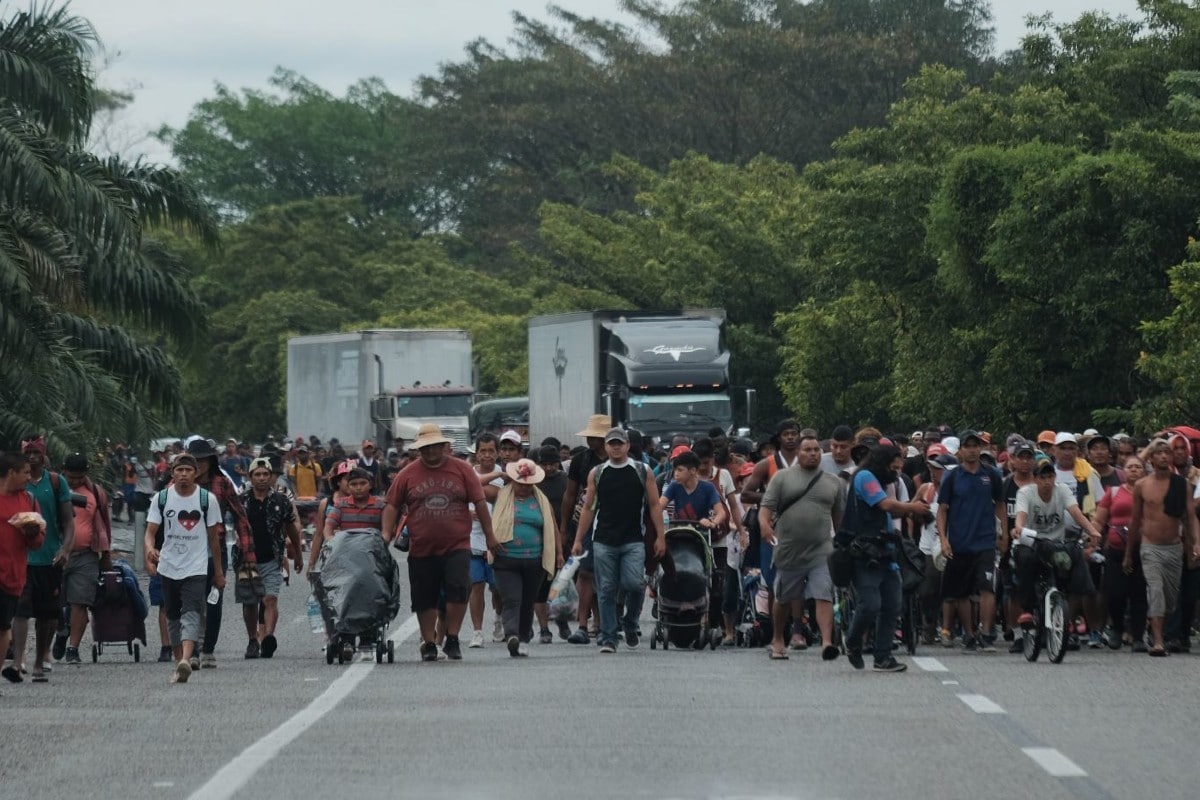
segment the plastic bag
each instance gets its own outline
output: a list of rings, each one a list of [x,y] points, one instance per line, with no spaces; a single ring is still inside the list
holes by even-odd
[[[398,566],[391,556],[387,545],[375,529],[341,531],[322,548],[329,551],[324,554],[320,582],[326,604],[332,615],[335,631],[340,634],[356,635],[369,632],[378,626],[389,623],[398,613],[400,603]]]
[[[569,622],[577,618],[579,605],[579,596],[574,582],[567,582],[561,590],[549,603],[549,615],[555,622]]]

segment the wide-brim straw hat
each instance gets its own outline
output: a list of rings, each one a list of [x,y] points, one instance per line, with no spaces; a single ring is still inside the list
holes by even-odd
[[[506,473],[514,482],[529,485],[535,485],[541,483],[545,477],[545,470],[529,458],[522,458],[507,465],[505,469]]]
[[[425,447],[443,444],[450,444],[451,440],[443,435],[438,425],[431,423],[427,423],[421,425],[418,431],[418,435],[411,447],[418,450]]]
[[[586,438],[604,438],[612,427],[610,416],[603,414],[594,414],[589,417],[587,427],[576,435]]]

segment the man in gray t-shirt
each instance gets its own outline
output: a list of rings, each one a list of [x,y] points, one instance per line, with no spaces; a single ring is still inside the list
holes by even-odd
[[[815,437],[803,437],[795,466],[778,471],[771,480],[760,505],[759,520],[764,544],[774,546],[773,565],[775,569],[773,619],[774,636],[770,649],[771,659],[787,659],[783,633],[790,612],[793,621],[801,620],[805,599],[814,600],[817,620],[825,646],[821,656],[827,661],[837,657],[838,649],[832,645],[833,587],[826,561],[833,548],[832,537],[841,520],[846,500],[842,481],[819,468],[822,454],[819,442]],[[799,650],[808,647],[803,635],[797,628],[793,633],[790,647]]]

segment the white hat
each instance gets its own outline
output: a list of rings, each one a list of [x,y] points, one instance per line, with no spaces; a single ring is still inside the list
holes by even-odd
[[[1054,443],[1056,446],[1065,443],[1078,444],[1077,440],[1074,434],[1069,432],[1058,432],[1055,437]]]
[[[515,444],[519,447],[522,443],[520,434],[516,431],[511,429],[503,432],[499,438],[499,442],[510,442]]]
[[[941,443],[951,455],[956,455],[960,447],[960,441],[958,437],[950,436],[942,439]]]
[[[1093,428],[1088,428],[1082,433],[1086,437],[1095,436],[1099,435],[1098,429]]]

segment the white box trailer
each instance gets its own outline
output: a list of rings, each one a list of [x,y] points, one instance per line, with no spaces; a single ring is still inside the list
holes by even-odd
[[[394,435],[400,435],[410,442],[422,422],[436,422],[457,446],[466,446],[467,416],[474,395],[471,336],[464,330],[433,330],[382,329],[294,337],[287,342],[287,415],[289,436],[317,436],[324,442],[337,437],[348,450],[356,449],[364,438],[383,439],[376,443],[385,451]]]

